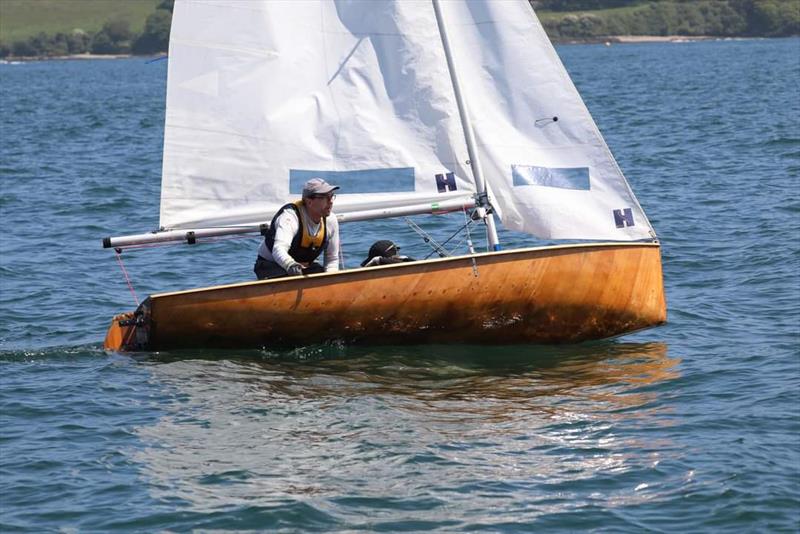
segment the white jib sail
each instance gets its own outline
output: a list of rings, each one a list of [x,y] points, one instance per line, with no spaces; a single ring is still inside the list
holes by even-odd
[[[475,189],[467,167],[467,152],[431,2],[383,1],[176,0],[170,42],[160,224],[163,229],[244,226],[267,221],[282,204],[299,196],[304,181],[317,175],[341,187],[334,211],[339,214],[450,202],[459,199],[470,201]]]
[[[653,230],[527,0],[471,0],[442,2],[445,20],[470,113],[485,176],[504,227],[545,238],[564,239],[638,240],[656,237]]]

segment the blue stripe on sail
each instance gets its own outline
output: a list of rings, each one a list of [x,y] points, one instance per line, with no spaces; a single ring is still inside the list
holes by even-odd
[[[351,171],[333,171],[311,170],[290,169],[290,194],[301,194],[303,186],[307,180],[317,177],[321,178],[333,185],[340,186],[339,193],[345,194],[364,193],[407,192],[415,192],[415,176],[414,167],[409,168],[397,168],[371,169]]]
[[[523,186],[534,185],[566,189],[581,190],[590,190],[589,167],[569,168],[551,168],[534,166],[516,165],[512,165],[513,186]]]

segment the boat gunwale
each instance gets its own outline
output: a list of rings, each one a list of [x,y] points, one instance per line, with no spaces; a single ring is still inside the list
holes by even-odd
[[[373,272],[380,272],[389,269],[402,269],[417,266],[421,263],[433,264],[490,257],[497,257],[536,252],[558,251],[574,249],[597,249],[615,247],[651,247],[660,248],[660,241],[640,241],[635,242],[609,242],[551,245],[495,251],[479,252],[463,255],[412,261],[393,264],[357,268],[299,276],[285,277],[243,282],[160,293],[151,294],[149,299],[155,299],[197,293],[258,285],[292,283],[305,279],[317,279],[356,274],[364,271]]]

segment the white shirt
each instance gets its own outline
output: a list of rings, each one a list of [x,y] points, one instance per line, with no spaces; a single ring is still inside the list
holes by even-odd
[[[267,260],[273,261],[286,270],[297,261],[290,256],[288,251],[295,236],[301,227],[296,211],[287,207],[275,221],[275,237],[272,252],[269,251],[263,240],[257,254]],[[326,272],[333,272],[339,270],[338,254],[340,245],[338,223],[336,215],[332,212],[326,219],[327,246],[323,252],[324,257],[323,264]],[[314,223],[305,211],[304,218],[307,222],[308,235],[315,236],[320,230],[321,223]],[[300,209],[305,210],[301,205]]]

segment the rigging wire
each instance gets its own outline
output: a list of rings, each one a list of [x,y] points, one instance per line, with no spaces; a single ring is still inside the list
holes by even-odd
[[[453,249],[454,252],[463,242],[469,238],[469,233],[468,226],[474,222],[470,216],[465,224],[465,225],[460,228],[447,239],[443,243],[443,245],[448,243],[462,231],[466,230],[466,236],[461,239],[456,245]],[[472,245],[470,241],[469,243],[470,251],[473,252]]]
[[[428,243],[434,250],[423,259],[428,259],[434,252],[439,254],[440,257],[445,257],[450,255],[446,249],[435,240],[412,220],[405,216],[404,221],[422,238],[424,242]]]
[[[410,219],[405,218],[406,222],[413,229],[422,237],[424,241],[432,246],[435,249],[422,259],[429,259],[434,253],[438,253],[440,257],[446,257],[452,255],[452,252],[448,252],[444,247],[446,245],[454,238],[467,228],[474,221],[470,218],[468,218],[466,224],[458,229],[444,241],[440,244],[431,237]],[[463,237],[451,251],[455,251],[464,241]]]
[[[477,263],[474,255],[475,253],[474,248],[469,229],[469,226],[471,222],[471,217],[467,216],[466,208],[462,208],[466,222],[464,228],[466,231],[467,239],[467,243],[469,251],[472,256],[471,260],[473,273],[475,277],[478,277],[478,272]]]

